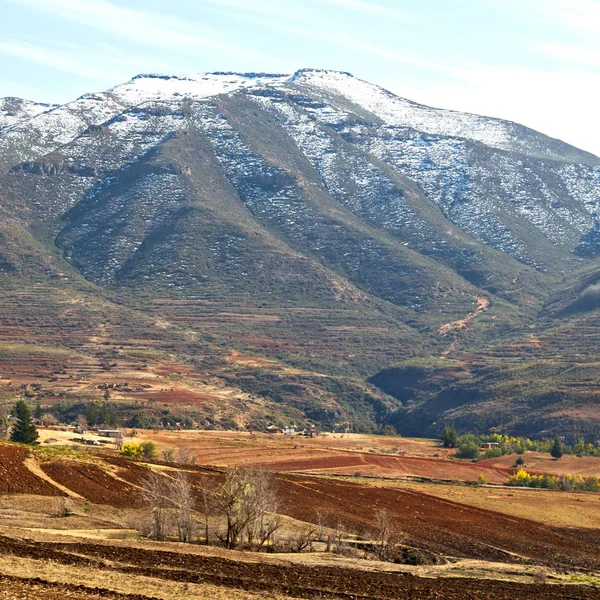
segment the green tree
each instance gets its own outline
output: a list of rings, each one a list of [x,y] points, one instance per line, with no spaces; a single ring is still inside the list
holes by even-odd
[[[34,412],[34,417],[39,420],[41,417],[43,413],[42,408],[40,403],[38,402]]]
[[[473,441],[468,440],[462,442],[455,456],[458,458],[467,459],[475,459],[479,457],[480,453],[480,449],[477,443]]]
[[[141,443],[142,454],[144,458],[148,459],[152,459],[156,458],[157,454],[157,446],[155,442],[148,440]]]
[[[397,436],[397,432],[394,426],[390,424],[386,424],[388,425],[385,425],[381,433],[385,436]]]
[[[444,447],[449,448],[455,448],[458,443],[458,435],[453,425],[446,425],[443,431],[442,436],[442,442]]]
[[[556,437],[552,445],[550,452],[551,456],[557,460],[561,458],[563,454],[563,447],[561,442],[559,438],[557,437]]]
[[[32,444],[38,439],[38,433],[36,427],[31,421],[31,414],[29,409],[23,400],[18,400],[15,405],[13,412],[17,420],[12,428],[10,437],[11,441],[27,444]]]

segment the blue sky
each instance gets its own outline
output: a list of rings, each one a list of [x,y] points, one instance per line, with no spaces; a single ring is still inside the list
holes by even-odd
[[[0,0],[0,96],[18,96],[46,102],[66,102],[86,92],[104,90],[143,72],[193,73],[214,70],[291,72],[303,66],[343,70],[419,102],[515,120],[600,155],[600,121],[598,114],[600,87],[600,0],[141,0]]]

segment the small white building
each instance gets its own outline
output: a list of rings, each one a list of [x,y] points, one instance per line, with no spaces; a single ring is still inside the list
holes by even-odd
[[[122,439],[123,435],[121,430],[99,429],[98,429],[97,433],[99,436],[113,438],[118,439]]]

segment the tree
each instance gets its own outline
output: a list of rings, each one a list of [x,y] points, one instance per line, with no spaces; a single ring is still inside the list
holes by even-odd
[[[562,444],[559,438],[557,437],[553,440],[553,444],[550,451],[551,456],[557,460],[561,458],[563,454],[563,449]]]
[[[23,400],[18,400],[15,405],[13,410],[15,418],[17,418],[17,422],[13,425],[10,437],[11,441],[27,444],[31,444],[35,443],[38,437],[38,433],[36,427],[31,421],[31,414],[29,409]]]
[[[179,541],[188,543],[192,541],[196,528],[196,524],[193,516],[195,504],[194,488],[188,474],[179,470],[171,485],[170,496],[177,509],[176,519]]]
[[[59,425],[59,421],[53,414],[49,413],[43,413],[39,418],[39,419],[44,426],[55,426]]]
[[[143,458],[148,459],[152,459],[156,458],[157,454],[157,446],[155,442],[148,440],[141,443],[141,449]]]
[[[171,493],[171,486],[167,478],[154,472],[151,472],[141,484],[143,491],[144,499],[149,509],[150,525],[150,536],[157,540],[161,541],[166,538],[166,532],[167,510],[171,505],[170,497]]]
[[[1,439],[5,440],[8,435],[9,427],[8,421],[5,414],[0,413],[0,439]]]
[[[388,425],[385,425],[381,433],[385,436],[397,436],[397,432],[394,426],[390,424],[386,424]]]
[[[475,459],[479,457],[480,453],[480,449],[477,443],[470,440],[466,440],[461,443],[459,449],[455,455],[457,458],[468,459]]]
[[[442,438],[442,443],[445,448],[455,448],[458,443],[458,435],[453,425],[446,425],[443,431]]]
[[[228,471],[222,484],[217,487],[212,496],[212,502],[215,514],[224,516],[226,520],[226,528],[224,534],[217,534],[227,549],[234,549],[239,543],[245,532],[249,545],[255,545],[259,548],[265,544],[281,526],[281,518],[277,513],[278,503],[274,476],[270,472],[251,469],[242,469],[236,468]]]

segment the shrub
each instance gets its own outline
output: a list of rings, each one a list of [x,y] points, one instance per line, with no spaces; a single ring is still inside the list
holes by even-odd
[[[461,444],[456,454],[456,458],[469,459],[475,459],[479,457],[480,451],[479,446],[474,442],[470,441],[466,441]]]
[[[487,485],[489,482],[488,478],[484,475],[483,474],[479,474],[475,482],[477,486],[478,485]]]
[[[156,458],[157,454],[157,446],[155,442],[148,440],[141,443],[141,447],[143,458],[148,459],[152,459]]]
[[[128,442],[123,445],[122,449],[117,453],[120,455],[127,456],[137,458],[143,458],[143,452],[142,445],[136,442]]]

